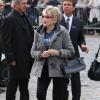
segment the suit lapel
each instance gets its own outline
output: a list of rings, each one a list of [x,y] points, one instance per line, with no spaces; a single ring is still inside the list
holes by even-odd
[[[33,29],[28,17],[26,15],[26,19],[28,23],[30,29],[33,33],[33,30],[31,29]]]
[[[64,16],[62,16],[62,19],[60,23],[62,25],[65,27],[67,27],[66,24]]]
[[[73,33],[74,29],[75,31],[77,27],[76,24],[75,18],[73,16],[71,28],[69,33],[71,33],[69,34]]]
[[[76,28],[76,24],[75,17],[73,16],[71,28],[69,34],[71,34]],[[64,16],[62,16],[62,19],[60,23],[62,25],[65,27],[66,27],[66,24]]]
[[[29,27],[32,37],[33,37],[34,32],[31,24],[27,16],[26,17],[27,22],[29,26]],[[24,28],[25,28],[25,27],[24,26]]]

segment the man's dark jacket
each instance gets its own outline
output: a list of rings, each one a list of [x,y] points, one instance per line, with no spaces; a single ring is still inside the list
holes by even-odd
[[[1,24],[4,17],[2,13],[0,13],[0,26],[1,28]],[[2,53],[1,42],[0,43],[0,62],[1,60],[1,55]],[[0,33],[1,35],[1,31],[0,29]]]
[[[83,24],[84,26],[83,22],[82,22],[78,19],[75,17],[73,17],[72,22],[71,28],[69,34],[72,41],[73,47],[74,45],[75,52],[75,56],[79,57],[79,53],[78,46],[81,46],[81,44],[86,44],[84,37],[84,33]],[[60,24],[64,26],[65,27],[67,27],[66,24],[64,17],[62,15],[62,18]]]
[[[30,55],[30,50],[32,46],[33,41],[33,37],[34,33],[33,29],[31,25],[28,20],[28,22],[29,30],[26,30],[25,24],[23,22],[21,17],[22,17],[18,12],[14,10],[5,17],[1,25],[1,42],[4,54],[5,54],[7,62],[9,66],[9,70],[10,74],[12,77],[13,78],[28,78],[29,76],[30,71],[32,66],[32,60],[33,60]],[[10,61],[11,63],[12,61],[16,61],[16,66],[13,66],[9,65]]]

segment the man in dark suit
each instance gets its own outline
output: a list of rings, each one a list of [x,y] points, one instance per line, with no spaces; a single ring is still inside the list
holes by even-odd
[[[4,86],[3,85],[3,81],[2,72],[1,59],[2,55],[1,42],[0,45],[0,87]],[[2,0],[0,0],[0,27],[1,25],[2,19],[4,18],[3,13],[5,4],[4,3]],[[0,93],[4,92],[4,90],[0,88]],[[0,29],[0,33],[1,35],[1,31]]]
[[[74,0],[64,0],[63,3],[63,12],[64,12],[62,17],[61,24],[66,27],[69,32],[71,40],[72,40],[72,43],[74,47],[75,51],[75,57],[79,57],[80,56],[79,53],[78,46],[80,47],[82,51],[87,53],[88,51],[88,49],[86,45],[85,39],[83,35],[84,34],[83,31],[83,24],[80,20],[75,17],[74,18],[73,12],[75,8],[75,4]],[[80,74],[79,72],[77,73],[71,74],[71,78],[69,79],[71,79],[72,91],[72,100],[80,100],[81,92],[81,83],[80,78]]]
[[[29,82],[31,68],[32,66],[33,60],[30,55],[30,50],[32,45],[34,32],[32,27],[26,15],[25,14],[27,7],[27,0],[14,0],[12,1],[13,5],[13,11],[8,14],[4,19],[1,25],[1,42],[4,54],[5,54],[6,59],[8,66],[9,73],[9,77],[7,89],[6,94],[6,100],[15,100],[15,95],[18,87],[19,87],[20,95],[20,100],[29,100],[28,82]]]

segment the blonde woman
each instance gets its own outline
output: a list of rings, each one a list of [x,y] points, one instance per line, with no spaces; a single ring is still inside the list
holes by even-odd
[[[69,37],[68,32],[63,26],[59,25],[60,17],[60,10],[56,7],[50,6],[48,6],[43,10],[42,15],[42,24],[36,31],[35,37],[34,38],[34,42],[31,51],[31,56],[35,59],[32,70],[34,75],[38,77],[37,86],[37,100],[46,100],[46,98],[47,90],[51,80],[53,81],[53,99],[51,100],[67,100],[67,91],[68,77],[65,77],[62,73],[60,69],[61,63],[62,63],[64,58],[68,59],[74,55],[74,50]]]

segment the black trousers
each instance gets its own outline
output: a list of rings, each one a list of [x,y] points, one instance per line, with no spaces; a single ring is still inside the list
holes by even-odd
[[[53,87],[52,100],[68,100],[68,95],[67,86],[69,82],[69,79],[62,77],[56,77],[50,78],[48,74],[48,67],[46,66],[43,68],[42,75],[39,79],[38,77],[37,86],[37,100],[46,100],[46,96],[48,87],[52,79],[53,85]]]
[[[81,92],[81,84],[80,77],[80,73],[79,72],[77,73],[71,74],[71,82],[72,96],[72,100],[80,100]]]
[[[20,95],[20,100],[29,100],[29,94],[28,87],[29,79],[9,79],[6,93],[6,100],[15,100],[15,97],[18,86],[19,87]]]
[[[68,100],[68,96],[67,85],[68,84],[65,78],[51,78],[48,77],[47,79],[45,78],[46,79],[42,78],[38,78],[37,87],[37,100],[46,100],[46,96],[48,87],[50,83],[51,79],[53,80],[53,91],[52,96],[53,94],[52,98],[54,98],[51,100]]]

